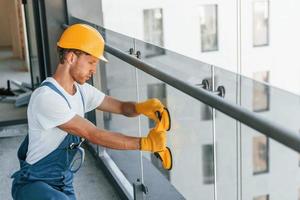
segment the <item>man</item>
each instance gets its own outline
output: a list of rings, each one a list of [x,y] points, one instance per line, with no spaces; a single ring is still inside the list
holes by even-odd
[[[87,25],[81,24],[75,24],[65,30],[57,44],[58,48],[60,62],[53,76],[46,79],[39,88],[34,91],[30,100],[27,113],[28,119],[29,132],[27,136],[19,149],[18,153],[21,169],[12,176],[14,178],[12,190],[12,195],[15,200],[68,199],[76,199],[74,190],[72,184],[73,174],[76,170],[72,170],[74,155],[78,152],[83,152],[80,146],[84,138],[95,144],[110,148],[125,150],[140,150],[154,152],[158,152],[166,149],[166,132],[155,128],[151,129],[147,137],[131,137],[119,133],[101,129],[95,126],[83,117],[85,113],[95,109],[124,115],[128,117],[133,117],[143,114],[156,121],[157,121],[156,112],[163,112],[164,107],[159,100],[153,99],[140,103],[120,101],[104,94],[89,84],[85,83],[96,72],[96,68],[99,60],[107,61],[103,56],[104,44],[104,40],[97,30]]]

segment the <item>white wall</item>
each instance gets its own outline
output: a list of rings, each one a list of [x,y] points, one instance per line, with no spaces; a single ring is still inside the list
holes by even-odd
[[[234,72],[238,72],[237,65],[237,2],[232,0],[207,0],[195,1],[197,0],[181,1],[177,0],[153,1],[140,0],[122,1],[111,0],[103,2],[104,27],[139,39],[143,39],[143,9],[156,8],[163,8],[164,42],[165,48],[169,49],[182,54]],[[296,0],[280,1],[270,1],[270,45],[265,47],[253,47],[252,42],[252,27],[253,1],[249,0],[245,1],[241,1],[242,15],[241,35],[242,47],[242,66],[241,71],[243,75],[252,78],[254,72],[267,70],[271,70],[270,77],[270,84],[276,86],[300,95],[300,80],[298,77],[300,70],[300,62],[297,58],[298,53],[296,44],[300,44],[299,40],[300,30],[297,21],[300,17],[298,10],[300,2]],[[218,28],[219,50],[214,52],[201,53],[200,38],[200,28],[199,21],[198,6],[206,4],[218,4]]]
[[[269,46],[263,47],[252,47],[252,24],[253,2],[254,1],[249,0],[245,1],[242,1],[243,12],[242,23],[242,74],[243,74],[249,77],[253,77],[253,72],[259,71],[270,70],[270,83],[275,86],[300,95],[300,80],[299,76],[300,72],[300,65],[298,45],[300,44],[300,27],[298,26],[300,17],[299,9],[300,5],[300,1],[294,0],[280,1],[270,0],[269,6],[270,12],[270,23],[269,27],[270,42]]]

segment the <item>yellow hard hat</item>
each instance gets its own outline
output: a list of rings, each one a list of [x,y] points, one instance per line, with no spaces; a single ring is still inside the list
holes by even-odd
[[[57,44],[59,48],[74,49],[80,50],[93,56],[106,62],[107,62],[107,59],[103,56],[104,48],[105,43],[103,38],[99,32],[94,28],[88,25],[84,24],[75,24],[70,26],[63,32]]]

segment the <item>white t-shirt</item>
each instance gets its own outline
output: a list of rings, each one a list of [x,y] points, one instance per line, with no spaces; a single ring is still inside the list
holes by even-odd
[[[49,77],[45,80],[54,84],[62,93],[68,101],[72,109],[69,108],[68,104],[64,98],[47,86],[43,86],[38,88],[33,92],[29,103],[27,113],[29,130],[29,145],[26,160],[30,165],[35,163],[49,154],[57,148],[67,135],[68,133],[56,127],[67,122],[73,118],[76,115],[84,116],[83,106],[81,96],[78,87],[81,89],[85,104],[85,112],[88,112],[98,107],[102,102],[105,96],[105,94],[89,84],[86,83],[82,85],[76,84],[76,92],[73,96],[68,93],[58,84],[54,78]]]

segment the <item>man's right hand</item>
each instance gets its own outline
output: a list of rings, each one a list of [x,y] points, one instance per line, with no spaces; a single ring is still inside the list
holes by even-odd
[[[163,151],[166,147],[166,131],[158,131],[155,129],[151,129],[146,137],[141,138],[140,144],[141,146],[141,150],[143,151],[147,151],[156,152]]]
[[[135,106],[136,112],[139,114],[143,114],[149,118],[155,121],[156,123],[159,120],[155,113],[157,112],[162,113],[164,109],[164,105],[157,99],[155,98],[151,98],[153,99],[149,99],[143,102],[137,103]]]

